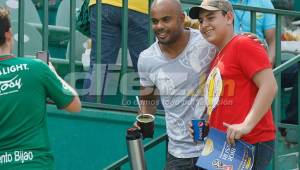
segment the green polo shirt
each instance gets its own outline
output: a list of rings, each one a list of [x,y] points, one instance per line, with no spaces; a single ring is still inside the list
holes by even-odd
[[[8,57],[8,55],[0,56],[0,111],[0,170],[50,170],[54,169],[54,159],[50,149],[48,135],[46,120],[47,120],[46,109],[46,99],[48,97],[54,101],[58,108],[63,108],[72,102],[74,96],[68,88],[64,86],[54,73],[50,70],[48,66],[41,61],[36,59]]]

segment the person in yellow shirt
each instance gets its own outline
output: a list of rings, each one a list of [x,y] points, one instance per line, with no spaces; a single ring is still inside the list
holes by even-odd
[[[131,10],[133,10],[141,13],[148,14],[148,0],[129,0],[128,3],[128,8]],[[122,0],[101,0],[102,4],[109,5],[121,8],[122,6]],[[91,6],[96,4],[96,0],[90,0],[90,4],[89,5]]]
[[[102,40],[101,47],[101,64],[115,64],[116,62],[120,47],[122,38],[122,0],[102,0],[102,21],[101,40]],[[137,72],[137,63],[139,54],[148,47],[148,30],[149,26],[148,9],[148,0],[128,0],[128,47],[133,66],[133,67]],[[95,97],[90,95],[97,94],[92,87],[96,83],[91,81],[96,80],[95,79],[93,70],[95,70],[96,56],[96,48],[100,47],[96,41],[96,35],[97,13],[96,0],[90,0],[89,8],[90,14],[90,30],[92,42],[92,46],[90,58],[90,67],[89,71],[91,78],[89,78],[90,81],[85,81],[84,88],[89,89],[89,92],[85,98],[83,99],[89,102],[94,102]]]

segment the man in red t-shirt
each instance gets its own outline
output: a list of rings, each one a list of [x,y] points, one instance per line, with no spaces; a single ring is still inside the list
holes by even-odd
[[[211,64],[210,71],[207,81],[206,86],[207,111],[210,116],[209,123],[210,127],[216,128],[227,133],[227,141],[234,145],[234,139],[241,139],[256,146],[254,169],[257,167],[266,167],[271,159],[274,150],[275,128],[270,107],[277,91],[277,86],[266,51],[260,44],[245,36],[234,34],[233,20],[234,17],[231,3],[225,0],[204,0],[200,6],[191,8],[189,15],[193,19],[199,19],[200,25],[200,30],[206,40],[216,46],[219,50]]]

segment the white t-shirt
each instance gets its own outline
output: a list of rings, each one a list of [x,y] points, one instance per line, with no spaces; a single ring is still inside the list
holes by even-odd
[[[189,135],[188,128],[188,122],[192,120],[201,118],[205,108],[203,93],[203,90],[207,75],[208,68],[216,52],[215,47],[206,41],[198,30],[190,29],[190,38],[188,44],[181,54],[174,59],[171,59],[165,56],[160,49],[157,41],[139,55],[138,67],[141,85],[145,87],[156,86],[161,96],[161,100],[165,110],[165,114],[168,138],[169,136],[168,152],[178,158],[185,158],[198,157],[203,146],[202,144],[195,144]]]

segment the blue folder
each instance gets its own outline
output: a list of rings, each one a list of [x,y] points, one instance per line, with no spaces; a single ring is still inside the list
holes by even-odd
[[[235,140],[235,146],[230,145],[226,140],[226,134],[214,128],[210,128],[209,134],[206,139],[204,148],[200,156],[197,161],[196,166],[204,168],[210,170],[248,170],[252,169],[253,164],[254,160],[254,153],[255,149],[253,145],[247,143],[241,140]]]

